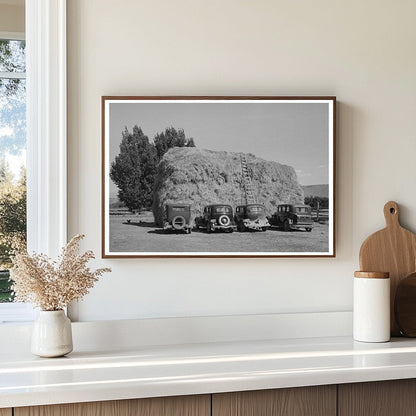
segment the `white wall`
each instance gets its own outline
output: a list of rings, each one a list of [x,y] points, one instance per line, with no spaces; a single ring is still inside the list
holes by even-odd
[[[352,273],[358,266],[358,253],[361,242],[370,233],[384,226],[383,204],[392,198],[402,205],[402,223],[415,230],[416,226],[416,143],[416,26],[414,22],[416,3],[412,0],[393,2],[385,0],[354,0],[347,2],[328,0],[271,1],[267,0],[179,0],[171,1],[115,0],[69,0],[68,4],[69,148],[69,234],[86,233],[84,248],[91,248],[100,256],[101,227],[100,222],[100,95],[336,95],[338,100],[337,205],[337,257],[332,259],[128,259],[97,261],[96,265],[112,266],[113,273],[104,277],[72,314],[80,320],[92,320],[153,317],[350,310],[352,303]]]

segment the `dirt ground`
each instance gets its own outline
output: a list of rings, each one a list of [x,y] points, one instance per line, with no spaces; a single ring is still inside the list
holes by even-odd
[[[226,233],[218,232],[209,234],[203,231],[194,231],[190,234],[165,232],[154,225],[152,212],[146,212],[139,214],[110,215],[110,252],[214,252],[311,252],[328,252],[328,224],[315,223],[312,232],[300,231],[285,232],[274,228],[269,229],[265,232],[242,232]]]

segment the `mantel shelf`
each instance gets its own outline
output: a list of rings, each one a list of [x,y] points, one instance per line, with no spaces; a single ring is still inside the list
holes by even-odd
[[[53,359],[41,359],[22,352],[0,354],[0,407],[6,407],[151,397],[197,394],[345,383],[412,378],[416,378],[416,340],[397,338],[388,343],[376,344],[355,343],[350,337],[320,338],[205,343],[181,345],[147,346],[109,351],[87,350],[71,353],[67,358]]]

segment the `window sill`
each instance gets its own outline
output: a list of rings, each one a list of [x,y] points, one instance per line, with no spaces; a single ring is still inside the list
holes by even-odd
[[[0,325],[20,325],[29,323],[33,321],[36,316],[36,312],[33,308],[31,304],[17,303],[0,303]]]

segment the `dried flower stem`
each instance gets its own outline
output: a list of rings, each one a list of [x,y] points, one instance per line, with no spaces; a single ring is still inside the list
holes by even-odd
[[[80,242],[85,235],[76,235],[63,249],[58,261],[54,261],[44,254],[35,254],[29,255],[26,250],[19,251],[13,258],[13,266],[10,272],[10,278],[14,282],[12,288],[15,293],[14,301],[34,303],[43,310],[59,310],[67,306],[73,301],[80,299],[87,294],[102,274],[112,270],[108,268],[103,268],[92,271],[87,265],[88,261],[94,258],[93,252],[89,251],[78,255]]]

